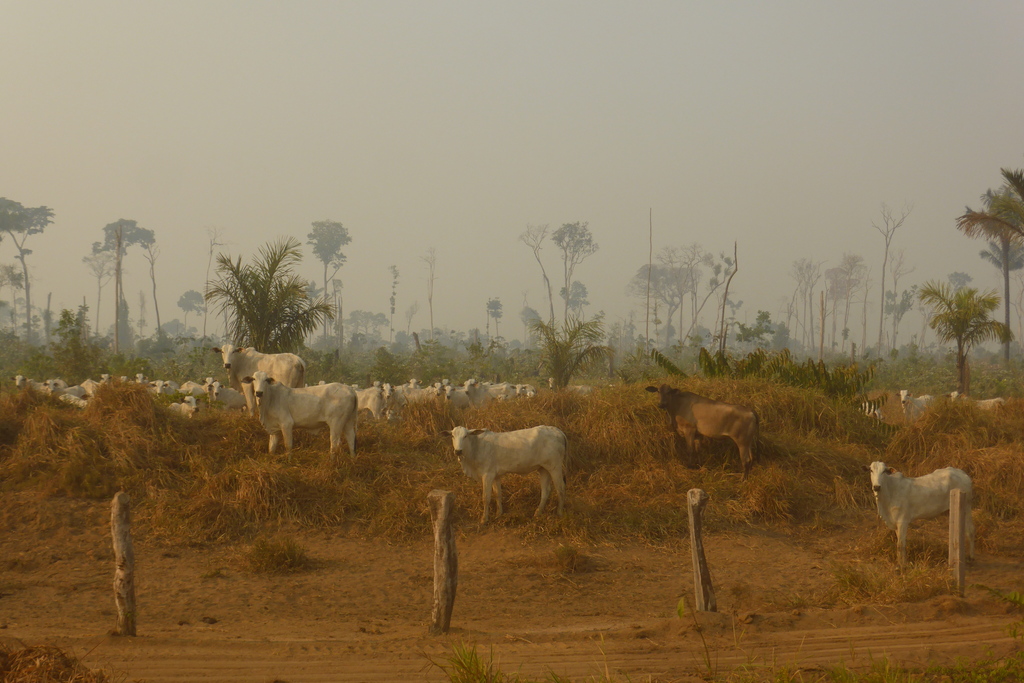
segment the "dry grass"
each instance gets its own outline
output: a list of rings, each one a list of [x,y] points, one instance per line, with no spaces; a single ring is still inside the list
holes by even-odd
[[[111,680],[102,671],[93,671],[84,666],[74,657],[55,647],[28,647],[16,650],[0,644],[0,680],[11,683],[47,682],[58,683],[106,683]]]
[[[437,487],[455,492],[457,524],[473,528],[480,513],[480,486],[463,475],[441,431],[459,425],[503,431],[551,423],[569,435],[566,516],[531,517],[540,493],[537,475],[505,477],[505,514],[491,522],[528,538],[557,536],[569,544],[582,544],[619,536],[658,542],[688,534],[685,498],[689,488],[701,487],[712,497],[705,516],[708,531],[753,525],[785,530],[810,525],[827,529],[858,520],[874,506],[863,465],[881,458],[912,476],[952,463],[975,477],[979,546],[1009,549],[1006,533],[1023,527],[1019,491],[1024,489],[1024,402],[1014,402],[999,412],[983,413],[969,406],[939,405],[916,424],[893,431],[862,415],[855,406],[836,403],[817,393],[760,382],[691,379],[685,388],[719,399],[753,406],[761,416],[761,437],[750,478],[743,483],[735,447],[728,439],[706,440],[698,456],[702,468],[690,470],[675,451],[656,402],[639,384],[601,390],[590,396],[545,391],[534,399],[498,402],[463,415],[445,403],[412,405],[397,422],[359,421],[358,456],[343,454],[336,464],[327,455],[327,433],[299,434],[291,457],[266,455],[267,437],[258,423],[243,415],[206,411],[192,421],[172,415],[143,389],[132,385],[107,385],[84,412],[29,391],[0,398],[0,488],[76,498],[106,498],[122,488],[132,495],[138,520],[154,535],[197,543],[255,537],[261,530],[285,521],[306,528],[347,528],[391,538],[429,533],[426,494]]]
[[[248,570],[257,573],[291,573],[308,570],[314,568],[315,564],[301,545],[292,538],[276,538],[274,539],[260,539],[255,542],[245,551],[243,559]]]

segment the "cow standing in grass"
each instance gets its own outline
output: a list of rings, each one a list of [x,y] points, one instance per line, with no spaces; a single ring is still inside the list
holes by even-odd
[[[691,461],[696,462],[695,440],[696,436],[715,437],[726,436],[736,442],[743,470],[743,480],[747,478],[753,462],[752,449],[758,438],[759,430],[759,420],[755,411],[747,407],[714,400],[662,384],[660,387],[648,386],[646,391],[660,394],[659,407],[666,411],[668,428],[673,432],[677,449],[680,437],[685,440]]]
[[[888,528],[897,532],[898,561],[902,566],[907,562],[907,534],[910,523],[918,519],[931,519],[948,511],[950,506],[950,490],[961,489],[967,494],[966,522],[965,529],[969,542],[968,557],[974,559],[975,532],[971,510],[973,493],[971,477],[961,470],[949,466],[919,477],[907,477],[880,461],[876,461],[863,468],[870,473],[873,493],[876,500],[878,514]]]
[[[466,475],[482,483],[483,510],[481,525],[488,522],[492,490],[496,505],[496,515],[503,512],[500,478],[505,473],[525,474],[535,471],[540,472],[541,498],[535,516],[542,513],[548,501],[553,487],[558,497],[558,514],[563,515],[565,491],[564,469],[568,451],[567,436],[559,429],[552,426],[541,426],[508,432],[494,432],[457,426],[453,430],[441,432],[443,436],[451,436],[454,450]]]

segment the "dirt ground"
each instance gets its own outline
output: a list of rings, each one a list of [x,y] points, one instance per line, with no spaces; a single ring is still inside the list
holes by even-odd
[[[565,572],[556,559],[557,540],[521,541],[521,536],[501,527],[464,529],[457,538],[461,573],[450,635],[427,637],[432,585],[432,540],[395,543],[338,533],[290,532],[319,564],[315,570],[291,575],[258,575],[242,570],[241,545],[204,548],[169,546],[135,535],[138,638],[108,636],[115,622],[108,504],[51,499],[8,502],[0,524],[0,641],[10,645],[56,645],[125,681],[429,681],[445,679],[431,659],[442,661],[455,644],[475,644],[484,658],[493,657],[504,671],[540,676],[549,671],[576,679],[608,673],[621,680],[687,681],[707,672],[722,674],[738,668],[811,668],[837,663],[863,667],[883,656],[918,665],[1008,652],[1017,646],[1005,627],[1020,617],[978,585],[1022,591],[1022,560],[981,553],[969,570],[966,598],[943,595],[919,603],[823,609],[811,606],[835,584],[834,565],[864,560],[863,538],[880,521],[866,510],[860,528],[828,537],[796,529],[790,535],[752,529],[705,538],[720,612],[698,614],[706,649],[689,612],[681,619],[675,611],[680,596],[692,596],[692,572],[687,539],[658,547],[632,542],[580,547],[586,561],[576,572]],[[940,518],[930,532],[939,536],[946,521]]]

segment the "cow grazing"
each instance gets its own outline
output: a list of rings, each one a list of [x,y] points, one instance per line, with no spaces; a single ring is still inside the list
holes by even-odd
[[[355,457],[357,401],[356,393],[351,387],[338,383],[299,388],[293,388],[275,380],[262,371],[257,371],[254,376],[246,376],[242,381],[251,385],[257,402],[258,416],[269,436],[269,453],[274,453],[279,439],[278,434],[282,435],[287,452],[293,447],[293,428],[317,428],[322,425],[327,425],[330,432],[330,449],[332,454],[340,453],[343,436],[347,441],[350,454]]]
[[[246,395],[250,415],[255,414],[255,401],[246,391],[242,378],[254,376],[257,371],[262,371],[280,383],[293,388],[305,387],[305,363],[299,356],[289,353],[265,354],[248,347],[237,347],[232,344],[226,344],[221,347],[214,347],[212,351],[221,354],[224,366],[228,373],[229,387]]]
[[[738,449],[743,471],[743,479],[747,478],[753,463],[753,447],[759,436],[759,419],[755,411],[747,407],[722,402],[670,387],[664,383],[660,387],[648,386],[646,391],[660,394],[659,407],[666,411],[669,429],[673,432],[677,444],[680,436],[684,437],[691,458],[695,457],[695,436],[715,437],[726,436],[734,441]]]
[[[482,525],[488,522],[492,490],[495,498],[497,516],[503,513],[500,477],[507,473],[525,474],[534,471],[540,472],[541,498],[534,515],[539,515],[544,509],[550,497],[553,483],[558,497],[558,514],[563,515],[565,494],[564,469],[568,453],[568,443],[565,434],[557,427],[543,426],[509,432],[493,432],[481,429],[470,429],[460,426],[440,434],[452,437],[453,448],[465,474],[472,479],[481,481],[483,502]]]
[[[972,482],[969,476],[960,469],[949,467],[916,478],[906,477],[879,460],[863,468],[869,472],[879,515],[888,528],[897,532],[899,564],[905,564],[907,559],[906,541],[909,524],[918,519],[931,519],[949,510],[950,490],[961,489],[967,493],[966,530],[969,541],[968,557],[974,559],[975,532],[971,512]]]

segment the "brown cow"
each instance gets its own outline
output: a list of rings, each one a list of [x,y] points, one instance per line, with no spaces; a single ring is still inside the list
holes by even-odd
[[[677,445],[680,435],[685,439],[691,457],[695,457],[695,436],[717,437],[726,436],[732,439],[737,445],[743,470],[743,479],[747,478],[753,463],[752,447],[758,438],[759,420],[756,412],[747,407],[722,402],[707,398],[663,384],[659,387],[648,386],[645,391],[658,393],[660,397],[659,407],[667,412],[669,430],[673,431]]]

